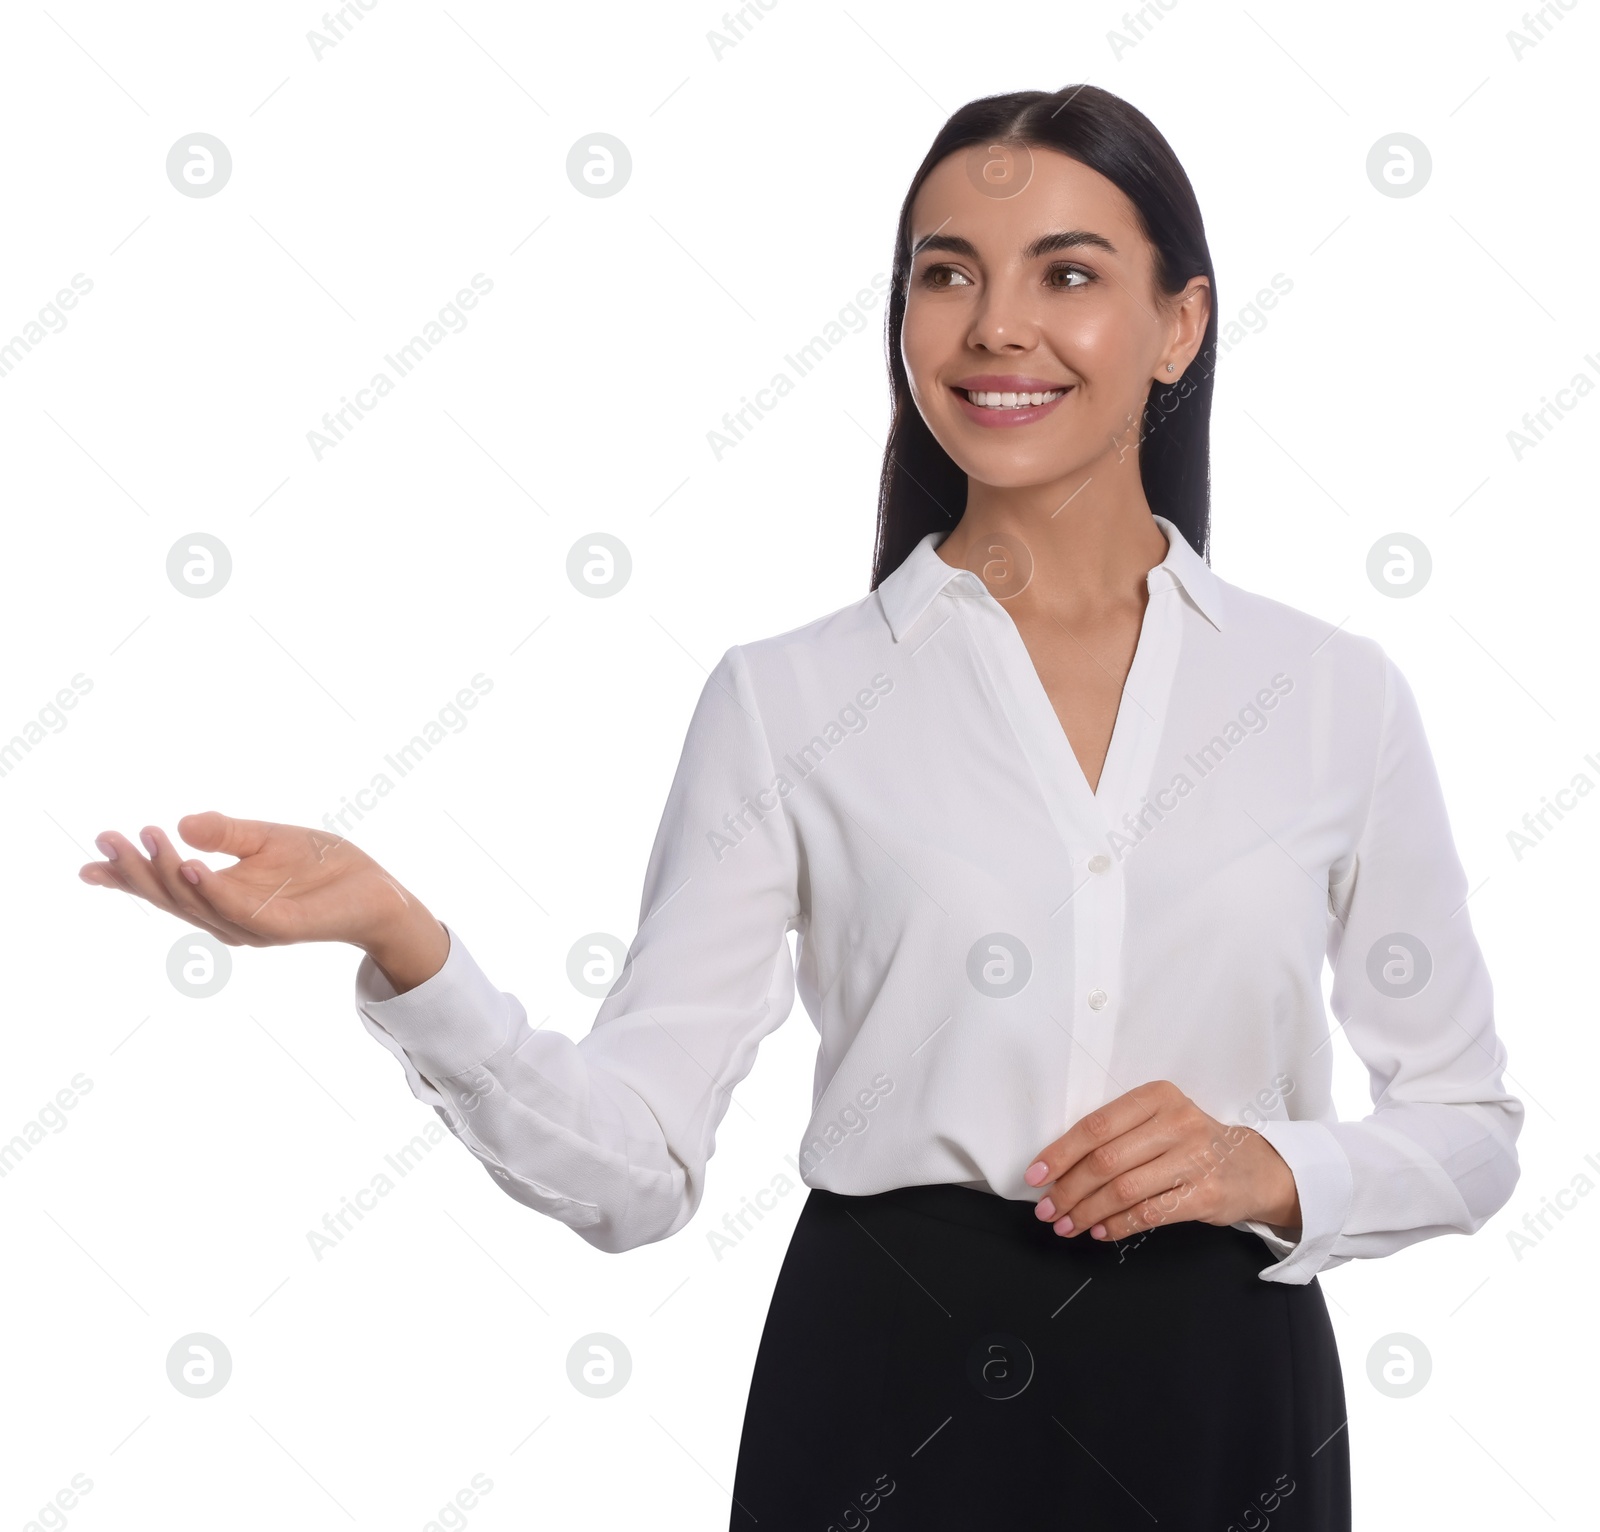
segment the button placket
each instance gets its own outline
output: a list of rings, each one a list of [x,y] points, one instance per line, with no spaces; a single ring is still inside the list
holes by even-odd
[[[1067,1126],[1142,1081],[1116,1081],[1111,1072],[1123,987],[1122,963],[1126,914],[1126,867],[1105,852],[1106,833],[1148,788],[1161,737],[1182,640],[1182,600],[1170,577],[1152,574],[1144,624],[1094,801],[1097,823],[1080,865],[1088,870],[1073,904],[1075,912],[1073,1033],[1074,1043],[1066,1090]]]
[[[1118,1010],[1111,994],[1119,979],[1124,913],[1124,890],[1121,870],[1105,856],[1103,871],[1099,865],[1102,853],[1094,853],[1078,863],[1090,869],[1073,901],[1074,923],[1074,955],[1072,1025],[1074,1042],[1067,1076],[1064,1128],[1070,1128],[1096,1107],[1119,1093],[1109,1073]]]

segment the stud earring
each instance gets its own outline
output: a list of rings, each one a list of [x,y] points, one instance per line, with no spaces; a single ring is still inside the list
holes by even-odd
[[[1175,371],[1174,365],[1169,362],[1166,366],[1166,369],[1169,373]]]

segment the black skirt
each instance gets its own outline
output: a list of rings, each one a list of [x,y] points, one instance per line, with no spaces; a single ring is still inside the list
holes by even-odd
[[[1348,1433],[1336,1342],[1320,1286],[1263,1282],[1256,1274],[1276,1258],[1254,1234],[1187,1220],[1114,1242],[1056,1235],[1030,1203],[945,1184],[854,1197],[811,1188],[781,1268],[754,1367],[733,1488],[731,1532],[935,1532],[945,1528],[1161,1529],[1165,1532],[1348,1532],[1351,1522]]]

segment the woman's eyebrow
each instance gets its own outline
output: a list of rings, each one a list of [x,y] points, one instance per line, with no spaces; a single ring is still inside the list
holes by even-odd
[[[1023,253],[1024,259],[1032,259],[1069,248],[1091,246],[1116,255],[1117,249],[1110,240],[1095,232],[1084,230],[1067,230],[1040,236],[1025,247]],[[957,254],[976,260],[979,254],[972,242],[960,236],[934,232],[913,243],[912,259],[925,250],[934,250]]]
[[[1113,254],[1117,253],[1116,247],[1109,239],[1097,233],[1084,230],[1071,230],[1045,235],[1033,241],[1023,252],[1026,258],[1031,259],[1071,247],[1092,246]]]

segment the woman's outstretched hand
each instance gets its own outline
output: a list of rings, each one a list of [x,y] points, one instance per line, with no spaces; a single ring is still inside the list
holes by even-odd
[[[1267,1140],[1253,1129],[1213,1119],[1169,1080],[1140,1085],[1082,1118],[1068,1133],[1045,1148],[1023,1178],[1046,1193],[1036,1203],[1036,1214],[1065,1236],[1088,1230],[1094,1238],[1116,1240],[1156,1225],[1192,1220],[1223,1226],[1250,1219],[1298,1234],[1302,1216],[1293,1172]]]
[[[160,827],[148,826],[140,833],[148,856],[116,831],[104,831],[95,841],[108,860],[85,864],[78,875],[86,882],[131,893],[234,946],[269,946],[322,941],[347,942],[369,952],[400,989],[413,987],[441,968],[449,948],[448,933],[420,902],[352,842],[320,830],[205,812],[180,818],[177,830],[185,843],[198,850],[235,856],[234,864],[215,870],[198,858],[182,858]]]

